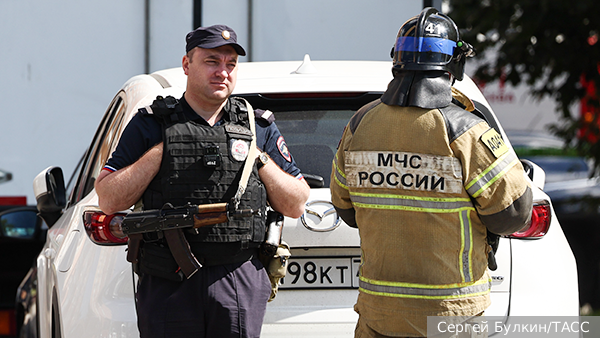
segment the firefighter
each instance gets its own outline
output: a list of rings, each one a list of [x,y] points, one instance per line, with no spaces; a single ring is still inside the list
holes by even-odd
[[[452,87],[454,80],[462,80],[466,58],[474,54],[472,47],[460,39],[457,27],[449,17],[432,8],[427,8],[401,26],[393,51],[393,79],[381,98],[362,107],[351,119],[345,129],[333,162],[331,186],[332,201],[338,213],[347,224],[359,228],[362,254],[358,300],[354,309],[359,315],[355,337],[425,337],[427,333],[427,316],[459,316],[465,318],[481,315],[490,304],[491,279],[487,267],[487,255],[492,249],[486,240],[487,231],[501,235],[509,234],[526,227],[532,211],[532,191],[521,164],[513,150],[486,121],[472,113],[474,106],[470,100]]]

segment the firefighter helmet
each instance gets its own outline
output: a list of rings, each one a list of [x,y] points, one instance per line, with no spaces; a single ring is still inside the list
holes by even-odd
[[[429,7],[424,9],[419,15],[412,18],[402,25],[398,33],[395,45],[392,51],[394,68],[398,70],[421,71],[441,70],[449,72],[458,80],[462,80],[464,72],[465,59],[474,55],[473,47],[467,43],[460,40],[457,26],[449,17],[439,12],[434,8]]]

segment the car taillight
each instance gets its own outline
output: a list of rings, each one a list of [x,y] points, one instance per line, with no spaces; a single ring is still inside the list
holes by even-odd
[[[0,337],[9,336],[16,336],[16,320],[15,313],[14,309],[0,309]]]
[[[518,232],[513,233],[508,237],[517,238],[539,238],[544,236],[547,232],[549,228],[551,219],[551,210],[550,205],[548,201],[541,201],[537,202],[534,202],[533,207],[532,215],[530,225],[526,228]]]
[[[121,226],[123,219],[126,214],[120,213],[109,215],[105,215],[104,213],[96,211],[84,211],[84,223],[87,234],[94,243],[104,245],[114,245],[127,243],[128,237],[123,232]]]

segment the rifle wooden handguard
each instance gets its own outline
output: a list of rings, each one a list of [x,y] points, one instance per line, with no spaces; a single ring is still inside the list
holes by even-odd
[[[227,210],[223,212],[211,212],[198,214],[194,215],[194,228],[197,228],[210,225],[227,222],[228,220],[228,215]]]

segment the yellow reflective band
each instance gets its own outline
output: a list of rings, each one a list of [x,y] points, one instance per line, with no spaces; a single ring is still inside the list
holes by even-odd
[[[381,296],[400,298],[435,299],[451,299],[472,297],[489,293],[491,288],[491,279],[477,281],[473,283],[459,283],[439,285],[408,283],[379,281],[359,276],[360,284],[359,290],[364,293]]]
[[[359,287],[359,291],[369,294],[373,295],[390,297],[399,298],[425,299],[452,299],[472,297],[476,296],[485,295],[491,292],[488,290],[467,294],[463,295],[443,296],[436,296],[414,295],[406,295],[391,293],[382,292],[378,292],[372,291],[365,289]]]
[[[508,152],[499,158],[481,173],[466,185],[465,188],[472,197],[477,197],[486,189],[505,174],[509,170],[520,161],[513,152]]]
[[[456,289],[478,285],[484,285],[492,282],[491,278],[487,280],[479,280],[474,282],[464,283],[436,284],[425,284],[404,282],[382,281],[360,276],[359,279],[364,282],[369,284],[376,285],[396,287],[407,288],[424,289],[441,290],[445,290]]]
[[[477,197],[491,185],[499,179],[515,165],[517,164],[519,160],[515,159],[492,179],[484,185],[476,192],[471,196],[476,197]]]
[[[339,180],[337,176],[334,177],[336,183],[338,183],[336,184],[345,190],[348,190],[348,187],[341,182]]]
[[[337,184],[341,187],[346,190],[348,190],[344,173],[341,171],[339,169],[336,162],[336,159],[333,160],[334,174],[334,179]],[[337,155],[336,153],[336,157],[337,159]]]
[[[466,207],[455,209],[445,209],[423,208],[403,206],[381,205],[373,204],[353,203],[354,206],[365,208],[385,210],[399,210],[420,212],[431,213],[451,213],[460,211],[465,210],[474,210],[474,207]]]
[[[456,197],[452,198],[432,197],[425,197],[405,195],[387,194],[365,193],[357,192],[353,192],[352,195],[359,196],[381,198],[397,199],[412,200],[432,202],[472,202],[469,198]]]
[[[461,278],[463,282],[471,282],[473,274],[472,265],[473,240],[472,233],[472,229],[470,217],[470,213],[466,212],[461,212],[459,216],[460,220],[461,227],[463,231],[461,231],[461,247],[460,251],[459,262]]]
[[[463,259],[463,254],[459,254],[459,261],[460,273],[462,282],[465,282],[465,277],[463,265],[464,264]],[[461,247],[460,252],[463,253],[465,248],[465,235],[464,231],[461,231]],[[461,226],[464,230],[464,222],[462,213],[460,213],[459,216]]]
[[[472,223],[470,218],[471,214],[469,213],[467,214],[467,218],[469,233],[469,244],[470,242],[468,253],[468,260],[469,264],[468,265],[470,279],[466,281],[468,281],[472,280],[473,276],[473,268],[472,259],[474,243],[473,238],[473,232]]]
[[[337,153],[336,153],[334,161],[333,160],[333,165],[337,173],[338,174],[345,179],[346,179],[346,177],[345,173],[340,170],[337,164]]]
[[[496,167],[507,155],[508,154],[506,154],[492,163],[492,164],[481,173],[473,179],[470,183],[465,186],[465,189],[469,190],[468,189],[475,184],[484,177],[488,173]]]
[[[474,210],[471,200],[467,198],[448,198],[426,197],[407,196],[401,195],[381,194],[350,192],[350,197],[354,206],[359,207],[373,209],[396,210],[400,210],[420,212],[439,213],[449,213],[458,212],[464,210]]]
[[[491,180],[487,183],[479,190],[473,195],[473,197],[477,197],[485,190],[496,181],[502,177],[505,173],[518,163],[518,160],[514,160],[514,161],[510,163],[510,165],[505,168],[497,175]]]

